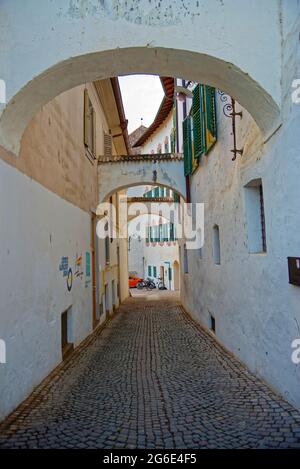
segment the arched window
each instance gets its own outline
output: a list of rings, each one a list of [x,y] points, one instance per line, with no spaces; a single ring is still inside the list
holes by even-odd
[[[184,256],[183,263],[184,261],[184,273],[188,273],[188,253],[187,249],[186,244],[184,244],[184,248],[183,252]]]
[[[214,262],[216,265],[220,265],[221,264],[221,260],[220,241],[220,237],[219,226],[217,225],[216,224],[213,228],[213,254]]]

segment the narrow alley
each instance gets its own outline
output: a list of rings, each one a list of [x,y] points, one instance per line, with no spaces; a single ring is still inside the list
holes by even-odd
[[[273,448],[300,447],[300,414],[273,392],[219,345],[211,336],[189,318],[182,308],[175,292],[162,292],[146,294],[138,292],[134,296],[124,302],[105,328],[100,328],[42,383],[32,396],[9,417],[1,428],[0,448],[246,448]]]

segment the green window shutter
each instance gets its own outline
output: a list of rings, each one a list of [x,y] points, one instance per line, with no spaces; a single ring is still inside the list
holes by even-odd
[[[206,130],[206,146],[205,151],[206,153],[210,150],[217,140],[217,126],[216,105],[215,92],[215,88],[206,85],[204,89],[205,95],[205,108]]]
[[[157,275],[157,270],[156,266],[153,266],[153,277],[155,277],[156,279]]]
[[[152,272],[151,266],[148,266],[148,276],[151,276]]]
[[[189,115],[183,122],[183,138],[184,160],[184,173],[186,177],[192,173],[192,152],[191,131],[191,119]]]
[[[174,192],[174,197],[173,195],[174,202],[178,202],[179,203],[180,201],[180,197],[178,193]]]
[[[173,139],[173,131],[171,131],[170,138],[170,150],[172,154],[174,152]]]
[[[174,241],[175,238],[174,233],[174,224],[172,223],[170,223],[170,240],[173,241]]]
[[[169,281],[172,281],[172,270],[170,266],[168,269],[168,275]]]
[[[150,238],[150,242],[153,242],[153,227],[151,227],[149,228]]]
[[[166,223],[164,225],[164,240],[165,242],[169,241],[169,225],[170,224]]]
[[[195,159],[199,159],[201,155],[205,153],[206,143],[205,121],[204,106],[204,87],[202,84],[198,84],[193,92],[193,103],[192,107],[193,117],[193,126],[194,148],[194,155]]]
[[[160,242],[163,241],[163,225],[161,224],[160,223],[158,227],[159,231],[159,240]]]
[[[159,187],[156,187],[154,190],[154,197],[159,197]]]

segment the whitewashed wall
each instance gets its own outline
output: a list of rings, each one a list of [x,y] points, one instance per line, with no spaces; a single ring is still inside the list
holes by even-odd
[[[0,419],[12,410],[61,360],[61,313],[72,305],[72,327],[74,344],[78,345],[92,330],[92,295],[90,278],[85,277],[85,253],[90,251],[90,215],[51,192],[20,172],[0,160],[0,260],[2,267],[0,287],[0,338],[5,340],[7,348],[7,363],[0,365]],[[73,283],[72,290],[68,292],[66,280],[59,268],[62,256],[68,256],[73,273]],[[76,255],[83,255],[83,278],[74,278]]]
[[[292,351],[291,342],[300,336],[300,288],[289,284],[287,256],[300,256],[300,192],[299,188],[300,168],[300,143],[299,138],[300,106],[291,103],[292,79],[300,76],[298,39],[299,27],[294,18],[286,23],[283,63],[283,126],[264,146],[261,140],[261,134],[244,109],[242,122],[237,118],[238,147],[245,145],[244,155],[232,163],[230,150],[232,146],[231,121],[223,116],[221,103],[218,99],[218,142],[208,156],[204,156],[199,167],[191,179],[191,201],[203,202],[205,206],[205,240],[202,259],[189,250],[189,273],[181,273],[182,300],[186,309],[205,326],[209,327],[210,313],[216,318],[216,338],[259,375],[263,377],[291,402],[300,408],[300,365],[293,364],[291,358]],[[244,187],[250,180],[261,177],[264,192],[267,246],[267,254],[249,254]],[[218,224],[220,228],[221,252],[221,265],[214,265],[212,251],[213,225]]]
[[[148,277],[148,266],[152,266],[152,276],[149,277],[157,280],[158,277],[162,277],[161,272],[161,268],[165,269],[164,270],[164,276],[163,276],[165,285],[168,289],[172,290],[176,289],[174,287],[174,261],[180,262],[179,261],[178,243],[171,242],[169,245],[166,243],[155,243],[155,245],[150,244],[145,246],[144,250],[145,262],[145,272]],[[168,267],[172,268],[171,269],[172,275],[172,279],[173,280],[169,281],[168,276]],[[153,277],[153,266],[156,266],[157,272],[156,278]]]
[[[162,153],[166,153],[165,150],[165,139],[168,138],[169,148],[169,152],[171,151],[171,147],[170,138],[171,132],[173,125],[173,115],[172,110],[167,118],[158,128],[146,142],[141,147],[141,153],[146,154],[157,153],[157,148],[160,143],[162,148]]]

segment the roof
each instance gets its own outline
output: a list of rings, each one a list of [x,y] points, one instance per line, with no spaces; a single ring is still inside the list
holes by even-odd
[[[113,77],[112,79],[111,77],[111,82],[117,107],[120,120],[120,125],[125,143],[128,154],[130,154],[130,151],[131,147],[129,142],[128,131],[127,132],[128,121],[126,118],[124,109],[123,104],[122,98],[118,77]]]
[[[162,101],[158,111],[153,122],[141,136],[132,146],[133,148],[138,147],[144,144],[157,129],[165,120],[168,116],[173,106],[174,98],[174,78],[170,77],[160,77],[164,92],[165,95]]]
[[[129,141],[131,148],[131,154],[138,154],[140,147],[137,147],[133,148],[133,147],[135,143],[147,129],[148,128],[143,125],[141,125],[129,134]]]

